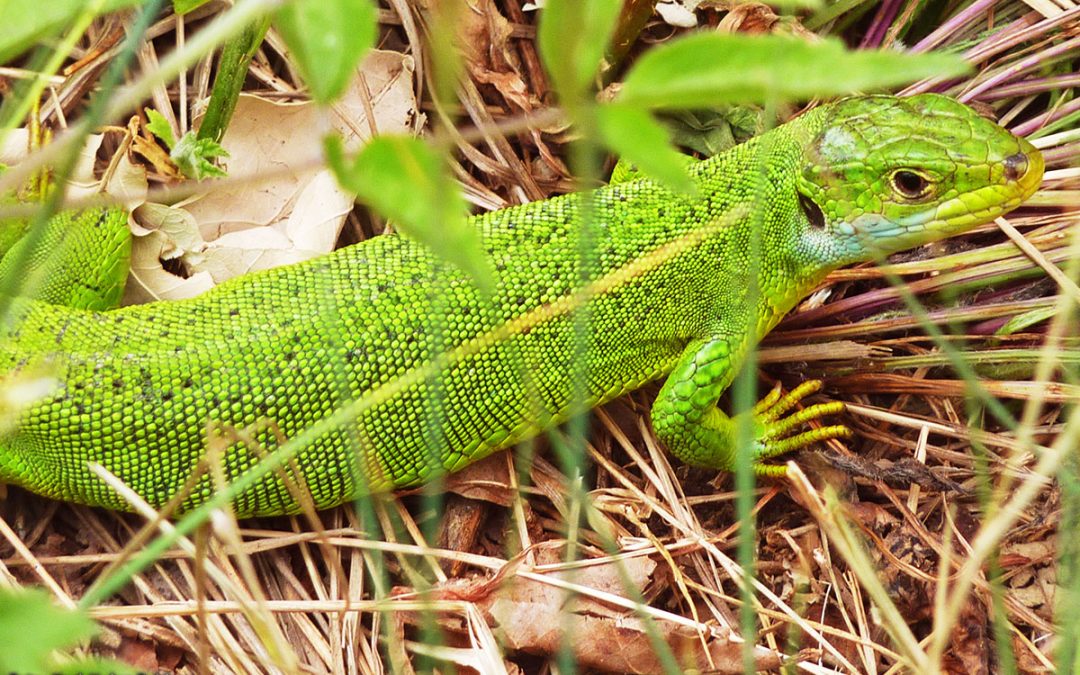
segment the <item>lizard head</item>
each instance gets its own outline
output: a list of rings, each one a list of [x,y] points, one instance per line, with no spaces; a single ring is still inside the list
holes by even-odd
[[[808,223],[807,243],[829,266],[870,259],[944,238],[987,222],[1015,208],[1037,190],[1043,174],[1043,159],[1036,148],[962,104],[941,95],[927,94],[906,98],[879,95],[841,100],[824,115],[821,130],[806,148],[796,184],[798,204]]]

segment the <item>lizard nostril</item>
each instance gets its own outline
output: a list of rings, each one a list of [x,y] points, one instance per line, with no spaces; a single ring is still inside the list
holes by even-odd
[[[1027,172],[1029,165],[1028,157],[1023,153],[1016,153],[1003,160],[1005,178],[1010,181],[1014,181],[1020,179]]]

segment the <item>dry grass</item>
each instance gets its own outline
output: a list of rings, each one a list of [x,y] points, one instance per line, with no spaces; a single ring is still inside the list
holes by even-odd
[[[1069,528],[1077,522],[1077,321],[1077,168],[1080,140],[1074,124],[1038,141],[1049,159],[1043,193],[1006,221],[881,267],[839,271],[771,336],[761,352],[763,383],[792,387],[807,376],[824,379],[829,399],[847,400],[854,439],[797,457],[787,480],[764,482],[754,494],[756,565],[752,579],[758,635],[738,637],[743,572],[736,561],[737,522],[730,478],[671,464],[645,422],[655,390],[647,388],[596,412],[587,464],[555,467],[560,435],[513,456],[505,452],[450,480],[445,499],[411,494],[300,517],[237,522],[226,513],[142,572],[121,593],[90,611],[108,630],[91,650],[116,656],[143,669],[188,672],[361,672],[472,669],[482,672],[565,672],[572,661],[588,669],[653,671],[665,665],[656,644],[701,669],[740,672],[748,652],[759,668],[848,673],[1050,671],[1056,647],[1080,634],[1080,618],[1067,606],[1080,571]],[[567,136],[542,103],[551,97],[534,42],[533,18],[515,2],[477,2],[469,67],[455,110],[432,108],[418,2],[390,0],[381,14],[383,48],[410,52],[418,63],[416,89],[439,134],[457,145],[455,175],[478,207],[493,208],[565,192],[575,185],[564,164]],[[168,522],[57,503],[15,490],[0,507],[0,567],[10,583],[43,585],[70,607],[94,583]],[[979,55],[977,75],[944,89],[989,100],[1006,85],[1025,84],[994,105],[1006,120],[1027,134],[1075,100],[1052,101],[1043,91],[1062,92],[1077,82],[1043,82],[1039,56],[1063,48],[1074,66],[1080,57],[1077,9],[1002,1],[992,10],[1012,21],[1001,37],[987,39],[974,24],[933,34],[926,46],[961,45]],[[51,81],[39,117],[52,127],[74,118],[122,35],[120,22],[96,24],[63,75]],[[140,95],[184,131],[209,93],[213,61],[203,57],[177,80],[149,81]],[[138,55],[146,73],[222,8],[213,3],[181,22],[170,16],[156,23]],[[272,38],[252,64],[248,90],[280,101],[302,96]],[[845,34],[881,33],[892,42],[901,4],[885,2]],[[758,28],[767,12],[698,11],[707,22]],[[652,18],[630,50],[630,57],[678,31]],[[975,388],[997,399],[1021,422],[1010,431],[980,403]],[[344,238],[365,238],[382,228],[358,209]],[[1008,319],[1035,311],[1041,319],[1003,338],[993,335]],[[963,355],[977,381],[950,366],[949,345]],[[566,629],[574,654],[560,663],[558,627]],[[159,197],[197,189],[162,180]],[[913,301],[926,308],[921,317],[904,309]],[[18,67],[6,67],[2,77],[24,77]],[[928,338],[927,323],[945,335]]]

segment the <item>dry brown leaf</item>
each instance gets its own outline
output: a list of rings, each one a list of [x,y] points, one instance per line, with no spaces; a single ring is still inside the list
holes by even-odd
[[[722,32],[754,34],[762,34],[769,33],[780,19],[778,15],[767,5],[756,3],[747,3],[733,6],[719,23],[717,27],[717,32]]]
[[[84,145],[81,149],[67,185],[66,199],[75,201],[94,197],[104,193],[124,205],[130,211],[145,202],[148,189],[146,171],[142,166],[133,163],[127,153],[123,151],[128,136],[121,145],[121,151],[111,160],[109,168],[102,177],[96,172],[98,156],[105,134],[93,134],[88,136]],[[23,127],[7,133],[0,148],[0,164],[16,164],[28,155],[29,131]],[[129,225],[134,222],[129,218]]]
[[[125,636],[122,640],[117,653],[119,659],[143,672],[159,672],[161,667],[158,661],[155,647],[153,643],[135,638]]]
[[[969,599],[950,635],[950,645],[943,655],[942,662],[942,672],[957,675],[986,675],[989,671],[989,659],[992,642],[986,615],[981,603],[975,599]]]
[[[183,177],[178,168],[166,149],[162,147],[157,138],[147,130],[140,117],[136,116],[129,123],[128,129],[132,137],[131,152],[141,157],[153,167],[156,173],[170,180],[181,180]]]
[[[722,7],[728,12],[716,27],[719,32],[754,34],[764,34],[773,33],[794,35],[811,42],[817,42],[820,38],[814,33],[804,28],[798,19],[788,18],[781,19],[768,4],[749,2]],[[706,5],[721,4],[727,3],[710,3]]]
[[[459,28],[459,41],[468,70],[476,81],[493,86],[506,101],[521,111],[532,111],[541,105],[526,83],[518,57],[510,43],[512,28],[510,23],[501,13],[493,0],[469,0],[461,13]]]
[[[92,134],[87,136],[84,144],[80,150],[67,185],[67,198],[76,199],[96,194],[101,190],[100,182],[94,171],[97,153],[101,146],[104,134]],[[0,165],[16,165],[28,156],[30,151],[30,131],[24,127],[12,130],[3,136],[3,142],[0,146]]]
[[[121,202],[130,212],[146,202],[148,191],[147,173],[144,167],[133,162],[128,153],[122,153],[117,159],[111,174],[105,177],[106,183],[104,190],[107,194]],[[129,221],[134,227],[134,219]]]
[[[124,303],[147,302],[158,300],[173,300],[192,297],[208,290],[214,286],[213,280],[209,273],[201,272],[187,278],[170,273],[162,267],[162,260],[167,260],[176,250],[174,244],[163,232],[151,231],[138,240],[140,244],[132,249],[131,270],[127,286],[125,290]]]
[[[444,487],[448,491],[469,499],[486,501],[508,508],[513,502],[515,491],[511,486],[506,456],[500,452],[486,458],[446,477]]]
[[[663,666],[650,639],[646,621],[639,615],[599,598],[605,594],[628,599],[627,585],[641,592],[652,582],[657,563],[648,557],[634,557],[615,563],[604,563],[551,573],[547,576],[594,590],[597,595],[571,594],[553,585],[522,577],[513,563],[496,579],[457,579],[449,581],[435,592],[443,597],[473,602],[495,631],[500,643],[510,650],[548,656],[556,654],[568,639],[576,661],[583,668],[608,672],[663,673]],[[653,627],[684,667],[715,672],[742,672],[741,642],[729,632],[715,627],[703,634],[689,627],[661,619],[652,619]],[[552,547],[539,547],[533,551],[540,565],[560,562],[560,552]],[[780,659],[765,650],[758,650],[758,668],[777,667]]]
[[[377,50],[369,55],[343,99],[328,110],[309,102],[281,103],[243,94],[222,144],[231,154],[223,164],[232,178],[267,176],[265,180],[236,181],[173,206],[161,205],[138,213],[144,230],[135,242],[132,291],[125,301],[190,297],[234,276],[312,258],[332,251],[341,228],[353,205],[353,196],[340,188],[329,169],[322,167],[319,160],[323,137],[334,129],[343,135],[350,150],[358,147],[376,131],[383,133],[408,133],[420,122],[413,90],[413,62],[410,56]],[[178,277],[154,262],[163,254],[165,259],[178,259],[188,278]],[[167,228],[152,238],[147,232],[158,231],[163,223],[184,223],[183,231]],[[366,117],[368,107],[375,112],[373,120]],[[183,213],[165,214],[161,208]]]

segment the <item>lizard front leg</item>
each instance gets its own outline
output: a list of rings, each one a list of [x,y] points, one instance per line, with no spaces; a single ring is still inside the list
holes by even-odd
[[[657,436],[674,456],[690,465],[733,471],[737,460],[737,439],[739,419],[727,416],[717,406],[718,399],[734,379],[740,354],[735,342],[723,336],[694,341],[687,346],[666,382],[652,408],[652,423]],[[843,404],[838,402],[813,405],[786,417],[784,415],[806,396],[820,389],[820,381],[807,381],[784,397],[778,386],[747,413],[751,418],[754,439],[753,468],[757,475],[779,476],[784,474],[784,466],[763,463],[766,459],[807,446],[813,442],[850,435],[850,431],[842,425],[827,426],[795,434],[791,433],[808,421],[843,411]]]

